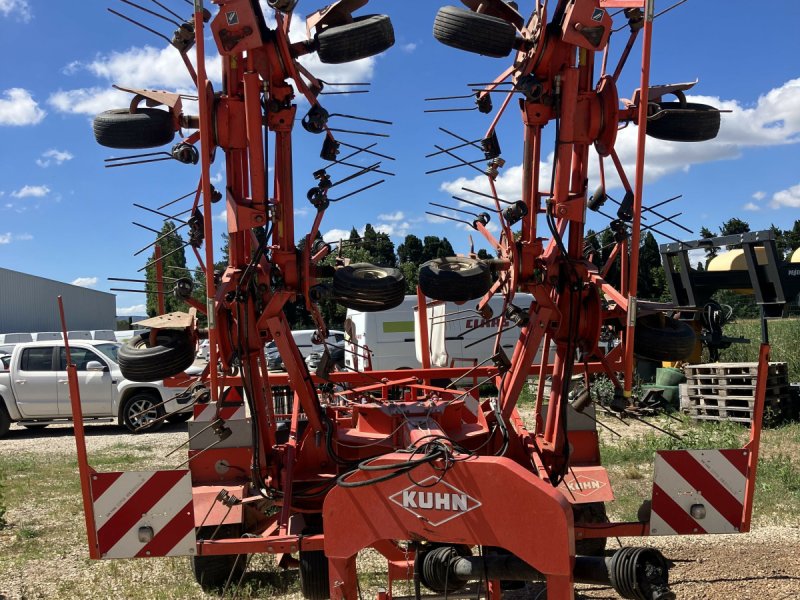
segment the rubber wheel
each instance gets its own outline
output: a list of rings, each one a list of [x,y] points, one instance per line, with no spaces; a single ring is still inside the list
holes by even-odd
[[[647,135],[662,140],[680,142],[693,142],[706,141],[716,138],[720,128],[720,114],[716,108],[704,104],[673,102],[663,102],[658,104],[661,109],[684,109],[689,110],[693,112],[683,112],[667,113],[658,118],[647,121]]]
[[[434,38],[448,46],[486,56],[498,58],[507,57],[513,49],[516,41],[516,28],[511,23],[499,18],[451,6],[447,6],[440,9],[435,19],[433,31]]]
[[[692,356],[695,349],[696,339],[695,331],[688,323],[660,314],[652,314],[637,319],[634,338],[634,352],[638,357],[655,361],[674,361],[685,360]]]
[[[573,505],[574,519],[576,523],[581,522],[594,524],[599,523],[609,523],[604,502],[595,502],[586,504]],[[575,545],[577,555],[586,556],[604,556],[608,538],[589,538],[591,539],[576,540]]]
[[[29,430],[33,431],[37,431],[45,429],[48,425],[49,424],[23,424],[23,428],[24,427]]]
[[[482,297],[490,288],[493,283],[489,266],[481,260],[463,257],[443,257],[426,262],[419,269],[418,281],[421,290],[428,297],[436,300],[462,302]]]
[[[3,438],[8,432],[11,424],[11,420],[4,405],[2,403],[4,402],[2,398],[0,398],[0,438]]]
[[[400,269],[380,267],[367,263],[357,263],[336,270],[333,279],[333,293],[337,301],[345,307],[366,312],[373,312],[391,309],[401,304],[405,297],[405,279]]]
[[[154,422],[164,414],[163,406],[157,406],[161,402],[159,396],[146,392],[135,392],[126,399],[120,409],[119,420],[120,424],[133,433],[154,432],[163,427],[164,421]],[[148,426],[151,422],[154,424]]]
[[[184,423],[190,420],[193,415],[193,411],[188,412],[180,413],[167,417],[166,421],[171,424],[179,424]]]
[[[352,23],[327,28],[317,35],[317,53],[321,62],[331,64],[341,64],[369,57],[381,53],[393,46],[395,42],[393,27],[388,15],[368,15],[355,18]]]
[[[138,149],[159,147],[172,141],[174,137],[174,128],[172,115],[167,111],[149,108],[139,108],[136,113],[130,113],[129,109],[117,109],[106,111],[96,116],[93,123],[93,128],[96,141],[100,145],[117,149]]]
[[[304,598],[311,600],[327,600],[330,598],[329,575],[329,565],[328,560],[323,551],[299,551],[299,577],[301,592]]]
[[[173,330],[163,329],[158,331],[156,339],[156,345],[150,346],[150,334],[146,333],[135,336],[118,349],[118,362],[123,376],[127,379],[138,382],[146,382],[159,380],[179,374],[192,365],[195,357],[194,344],[188,330]]]
[[[194,556],[190,558],[192,571],[196,580],[203,590],[211,593],[216,592],[223,588],[230,579],[230,588],[235,589],[244,572],[247,562],[247,554],[243,555],[226,555]],[[217,533],[216,539],[223,539],[240,536],[240,526],[222,526]],[[204,534],[209,537],[213,534],[216,527],[203,527],[198,532],[198,538],[202,538]]]

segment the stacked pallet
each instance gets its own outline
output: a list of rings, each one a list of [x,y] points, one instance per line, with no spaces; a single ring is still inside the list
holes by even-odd
[[[749,424],[752,420],[756,389],[758,363],[710,363],[708,364],[690,365],[685,367],[687,379],[685,393],[681,395],[681,408],[695,420],[722,421],[730,421]],[[786,363],[773,362],[769,364],[764,416],[766,421],[777,421],[787,414],[790,408],[791,394]]]

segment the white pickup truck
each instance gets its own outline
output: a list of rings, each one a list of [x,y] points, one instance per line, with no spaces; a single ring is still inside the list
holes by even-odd
[[[140,383],[124,379],[117,363],[117,351],[120,344],[105,341],[75,340],[70,342],[71,358],[77,369],[82,410],[85,421],[112,418],[117,419],[120,425],[134,431],[164,415],[177,412],[166,420],[173,422],[187,421],[193,413],[189,406],[179,413],[182,407],[173,397],[182,390],[175,388],[166,388],[161,381]],[[72,414],[66,367],[66,355],[63,341],[19,343],[13,349],[7,371],[0,370],[0,438],[6,434],[12,421],[29,428],[40,428],[49,424],[71,420]],[[143,430],[154,431],[163,420]]]

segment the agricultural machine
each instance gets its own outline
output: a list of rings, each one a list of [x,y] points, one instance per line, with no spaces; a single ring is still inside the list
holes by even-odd
[[[436,39],[455,50],[511,59],[512,64],[491,83],[473,85],[470,95],[480,113],[495,115],[480,140],[458,137],[456,147],[437,146],[437,156],[472,166],[485,161],[486,188],[468,191],[453,211],[464,214],[471,203],[481,207],[468,224],[490,244],[498,257],[485,262],[472,255],[436,259],[420,267],[417,324],[423,369],[392,371],[332,371],[325,357],[310,373],[291,336],[283,307],[300,299],[316,322],[318,342],[329,334],[318,304],[325,299],[368,312],[392,308],[403,300],[405,283],[399,270],[336,259],[329,245],[315,240],[325,214],[343,195],[338,184],[382,171],[375,146],[353,143],[321,101],[333,84],[316,78],[299,60],[314,52],[322,63],[339,64],[382,53],[394,44],[393,24],[386,15],[357,16],[368,0],[340,0],[306,18],[307,36],[289,37],[296,0],[267,0],[269,16],[256,0],[214,0],[210,11],[194,0],[194,13],[168,39],[181,55],[197,87],[198,115],[185,114],[181,94],[133,88],[130,106],[98,115],[93,126],[98,143],[116,149],[156,148],[183,137],[170,149],[116,159],[135,163],[162,159],[200,165],[200,178],[187,219],[189,244],[206,276],[206,302],[193,300],[191,280],[178,280],[174,292],[192,306],[188,313],[168,313],[143,322],[151,331],[121,348],[118,362],[129,379],[173,378],[183,403],[194,405],[186,459],[175,469],[145,472],[97,472],[87,460],[73,371],[72,398],[91,558],[190,556],[196,577],[203,587],[237,589],[254,554],[272,553],[281,567],[298,570],[302,594],[310,600],[359,598],[357,554],[370,547],[386,558],[387,581],[378,598],[401,598],[399,581],[412,582],[412,597],[498,597],[517,581],[543,581],[550,600],[573,598],[576,581],[610,585],[622,598],[674,599],[668,580],[669,561],[654,549],[631,547],[605,552],[607,537],[745,532],[749,529],[761,424],[757,405],[750,442],[742,449],[657,452],[652,499],[644,503],[635,522],[611,522],[604,511],[614,492],[601,460],[590,375],[605,374],[616,388],[609,410],[618,418],[639,418],[633,390],[634,356],[665,360],[683,359],[694,345],[694,333],[659,305],[637,300],[639,249],[643,201],[645,135],[677,142],[701,142],[717,135],[721,115],[712,107],[687,102],[685,92],[692,84],[650,86],[650,51],[655,13],[653,0],[537,0],[526,19],[513,2],[473,0],[441,8],[433,25]],[[441,301],[457,301],[473,316],[499,317],[496,334],[514,327],[520,334],[511,357],[500,348],[476,366],[432,368],[431,343],[442,320]],[[296,123],[320,142],[322,163],[306,196],[317,215],[301,247],[297,246],[292,151]],[[511,107],[520,111],[524,141],[521,198],[500,198],[494,185],[504,166],[496,125]],[[612,197],[606,192],[605,163],[611,165],[624,191],[609,222],[616,243],[607,265],[597,268],[584,253],[586,210],[601,212]],[[228,265],[214,272],[212,206],[219,201],[227,207]],[[636,172],[628,178],[614,144],[624,126],[637,127]],[[641,42],[640,86],[623,99],[617,82],[637,43]],[[210,339],[209,368],[192,381],[179,374],[192,362],[197,339]],[[222,58],[222,87],[214,89],[205,67],[208,29]],[[539,382],[532,419],[525,424],[516,404],[530,378]],[[263,346],[274,340],[287,372],[268,372]],[[375,161],[334,182],[331,167],[368,157]],[[619,332],[619,343],[608,353],[599,350],[600,330],[610,324]],[[218,190],[211,183],[210,164],[224,163],[225,185]],[[627,37],[611,66],[610,38],[619,30]],[[480,397],[477,387],[485,381],[496,385],[496,398]],[[553,145],[552,173],[541,172],[541,156]],[[611,264],[620,266],[620,286],[605,281]],[[490,315],[491,297],[503,297],[503,313]],[[589,191],[589,165],[597,160],[599,179]],[[570,396],[570,384],[582,375],[585,387]],[[533,302],[514,301],[518,291],[533,295]],[[464,151],[479,152],[479,162],[461,157]],[[768,345],[762,345],[761,370],[767,366]],[[759,376],[759,400],[763,405],[765,376]],[[497,236],[487,227],[491,218],[500,224]],[[198,327],[199,313],[206,314],[207,329]],[[503,98],[496,112],[491,98]]]

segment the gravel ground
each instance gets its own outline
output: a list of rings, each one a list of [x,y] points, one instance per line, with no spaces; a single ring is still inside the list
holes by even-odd
[[[671,580],[678,599],[777,600],[800,597],[800,528],[784,526],[763,526],[746,535],[669,538],[650,538],[645,545],[656,547],[676,563],[671,572]],[[64,518],[62,533],[56,548],[49,548],[24,561],[17,561],[7,555],[0,559],[0,600],[40,598],[128,598],[132,585],[136,586],[135,598],[208,598],[194,584],[185,560],[158,559],[149,561],[88,561],[81,513],[76,510]],[[88,452],[126,448],[147,448],[153,460],[158,460],[187,439],[185,425],[169,425],[157,433],[142,435],[127,434],[111,423],[86,427]],[[0,441],[0,453],[46,455],[50,458],[73,458],[75,450],[71,426],[61,425],[34,432],[14,425],[6,438]],[[35,529],[52,526],[45,517],[15,508],[8,513],[9,521]],[[249,592],[249,597],[299,598],[294,586],[277,590],[271,586],[261,591]],[[577,598],[618,598],[607,588],[578,586]],[[529,600],[541,600],[547,597],[543,587],[532,584],[508,597]],[[360,569],[369,571],[382,569],[374,556],[361,561]],[[186,581],[186,585],[165,594],[158,582]],[[264,583],[264,576],[248,575],[245,582],[257,588]],[[14,533],[0,530],[0,548],[12,542]],[[176,466],[183,452],[163,461],[165,467]],[[255,563],[268,568],[272,558],[260,557]],[[643,540],[622,539],[624,545],[641,545]],[[616,548],[616,541],[610,540],[609,547]],[[370,584],[375,581],[375,576],[368,576]],[[365,588],[365,598],[373,595]],[[266,578],[270,584],[274,575]]]

